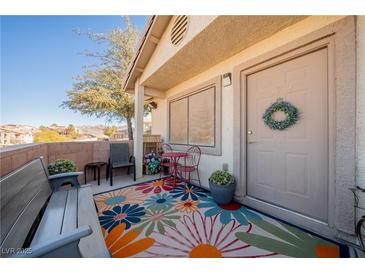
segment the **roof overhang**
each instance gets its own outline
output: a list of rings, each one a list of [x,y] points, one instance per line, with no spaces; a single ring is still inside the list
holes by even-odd
[[[247,48],[271,36],[277,32],[306,18],[308,16],[219,16],[214,20],[163,64],[149,75],[144,75],[141,83],[145,88],[149,90],[149,95],[154,96],[151,91],[162,92],[162,93],[178,84],[191,78]],[[141,76],[152,55],[172,16],[152,16],[149,21],[142,41],[134,59],[131,65],[124,83],[125,89],[133,92],[135,80]]]
[[[147,23],[142,37],[134,57],[127,70],[127,73],[124,79],[123,84],[123,88],[128,92],[133,92],[134,88],[134,84],[136,80],[142,73],[154,51],[170,20],[171,20],[172,16],[155,16],[150,16]]]

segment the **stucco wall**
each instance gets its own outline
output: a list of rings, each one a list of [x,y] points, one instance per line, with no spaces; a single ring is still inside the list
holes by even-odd
[[[357,130],[357,184],[365,189],[365,16],[357,16],[357,81],[357,126],[356,124]],[[365,215],[365,210],[357,212],[358,219],[360,215]],[[365,199],[365,195],[363,195],[361,199]]]
[[[246,49],[193,78],[178,85],[167,91],[167,98],[175,95],[203,82],[211,79],[216,76],[229,72],[233,73],[233,68],[240,64],[288,43],[316,30],[330,24],[343,18],[343,16],[312,16],[293,25],[258,43],[253,46]],[[203,186],[207,187],[209,174],[217,169],[221,169],[223,163],[227,163],[230,171],[232,172],[233,160],[233,103],[233,85],[226,87],[222,87],[222,156],[203,155],[201,163],[201,177]],[[167,116],[166,111],[167,107],[166,104],[167,100],[158,100],[158,109],[153,112],[152,117],[152,130],[153,134],[160,134],[166,139],[166,120]],[[150,62],[150,66],[155,60],[151,58]]]
[[[167,105],[166,100],[160,99],[155,99],[157,100],[153,100],[157,103],[157,109],[153,110],[151,116],[152,125],[151,134],[160,134],[163,140],[161,141],[165,142],[166,140],[166,133],[167,135],[166,128],[166,124],[165,126],[166,121],[167,109]]]
[[[344,16],[311,16],[242,51],[189,80],[182,83],[172,88],[167,91],[167,98],[175,95],[219,75],[229,72],[233,72],[234,67],[271,51],[287,44],[315,31],[338,21],[344,18]],[[233,153],[234,149],[233,144],[233,86],[222,88],[222,156],[203,155],[201,165],[201,177],[203,186],[207,187],[209,174],[217,169],[221,169],[223,163],[227,163],[231,172],[233,165]],[[364,121],[365,115],[364,88],[364,77],[365,65],[364,50],[359,50],[359,47],[363,47],[365,42],[364,34],[360,34],[358,44],[358,54],[362,51],[356,60],[362,60],[358,64],[357,124],[358,132],[357,137],[358,177],[364,184],[365,172],[365,138]],[[347,183],[343,183],[345,189],[340,187],[336,194],[336,200],[344,206],[344,199],[346,199],[345,207],[336,206],[336,220],[344,220],[340,223],[336,222],[336,226],[346,231],[351,231],[353,221],[349,223],[346,220],[352,216],[345,217],[351,212],[352,202],[351,194],[345,195],[348,191]],[[166,137],[166,120],[167,116],[166,111],[166,104],[167,100],[159,100],[159,109],[154,113],[160,118],[157,120],[153,119],[152,124],[153,132]],[[343,156],[352,158],[351,146],[349,149],[340,147],[336,160],[337,164],[342,163]],[[358,19],[358,32],[364,33],[364,17]],[[341,182],[351,175],[344,178],[336,178],[339,182],[336,184],[343,184]],[[340,119],[338,126],[345,120]],[[362,104],[358,101],[362,97]],[[340,169],[346,166],[341,164]],[[347,225],[343,224],[346,221]]]
[[[172,18],[165,32],[161,38],[159,43],[156,48],[156,49],[151,57],[149,62],[144,70],[143,74],[140,80],[142,82],[144,81],[159,68],[163,64],[190,41],[208,25],[218,16],[198,16],[190,15],[189,20],[188,30],[185,37],[179,45],[175,46],[170,42],[170,34],[173,24],[175,20],[176,16]]]

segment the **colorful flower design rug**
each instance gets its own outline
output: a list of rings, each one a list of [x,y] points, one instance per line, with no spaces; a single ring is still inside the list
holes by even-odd
[[[227,205],[218,205],[212,198],[209,192],[191,184],[179,183],[174,187],[170,180],[156,180],[96,195],[94,197],[99,213],[99,219],[107,246],[113,257],[193,257],[197,258],[216,257],[240,257],[244,258],[265,257],[345,257],[348,253],[347,247],[322,238],[258,212],[235,202]]]

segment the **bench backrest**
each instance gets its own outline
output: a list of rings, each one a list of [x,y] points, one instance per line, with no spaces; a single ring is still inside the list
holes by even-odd
[[[1,204],[0,209],[1,239],[1,243],[0,247],[2,250],[10,248],[18,248],[22,247],[33,224],[42,208],[45,204],[52,192],[41,158],[37,158],[4,177],[0,179]]]

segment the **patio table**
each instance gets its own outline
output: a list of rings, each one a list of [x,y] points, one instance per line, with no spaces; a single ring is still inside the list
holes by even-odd
[[[177,167],[179,163],[180,158],[186,158],[188,155],[188,153],[179,151],[169,151],[162,154],[162,156],[166,158],[170,158],[172,163],[173,163],[172,168],[173,166],[174,185],[175,186],[176,181],[178,173],[178,171]]]
[[[101,167],[106,166],[107,166],[107,163],[102,161],[100,162],[95,162],[87,163],[84,168],[84,171],[85,185],[87,181],[87,174],[86,172],[88,168],[91,168],[93,170],[94,176],[94,180],[96,180],[96,171],[97,169],[98,181],[98,185],[100,185],[100,171]],[[108,171],[108,167],[106,171],[107,173]]]

